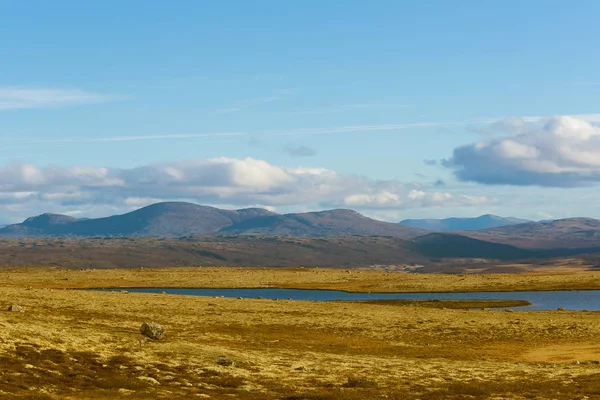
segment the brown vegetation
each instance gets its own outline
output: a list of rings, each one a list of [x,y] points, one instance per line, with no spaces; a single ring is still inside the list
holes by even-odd
[[[62,290],[57,288],[91,286],[101,283],[107,286],[189,286],[298,286],[387,291],[401,289],[408,290],[502,288],[518,285],[542,288],[599,285],[595,273],[564,275],[423,275],[377,272],[311,269],[241,269],[191,268],[187,269],[86,271],[31,268],[0,272],[0,310],[11,304],[24,305],[25,313],[0,311],[0,398],[59,399],[180,399],[195,398],[228,399],[431,399],[542,398],[550,399],[599,398],[600,358],[600,313],[581,311],[527,311],[471,310],[354,302],[325,303],[302,301],[213,298],[158,294]],[[168,329],[164,340],[146,340],[138,331],[143,321],[157,321]]]

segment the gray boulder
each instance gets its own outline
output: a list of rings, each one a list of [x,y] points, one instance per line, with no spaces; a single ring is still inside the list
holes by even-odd
[[[25,311],[24,307],[19,305],[13,304],[8,307],[8,311],[15,312],[23,312]]]
[[[155,340],[160,340],[165,336],[166,330],[164,327],[157,323],[153,322],[145,322],[141,325],[140,332],[144,335]]]

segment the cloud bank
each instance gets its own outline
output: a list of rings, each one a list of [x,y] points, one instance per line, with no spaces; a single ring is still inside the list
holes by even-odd
[[[529,185],[551,187],[573,187],[589,185],[600,181],[600,128],[588,119],[565,116],[549,118],[541,121],[528,121],[516,118],[509,119],[495,125],[496,130],[502,130],[504,135],[454,149],[452,158],[442,163],[453,171],[456,177],[461,180],[489,184]]]
[[[81,90],[38,88],[16,87],[4,87],[0,86],[0,111],[23,109],[43,108],[69,106],[85,104],[100,103],[115,100],[116,96],[111,96],[92,93]]]
[[[212,158],[208,159],[147,165],[129,169],[78,166],[70,167],[47,166],[43,167],[25,163],[16,163],[0,168],[0,202],[5,210],[12,210],[19,213],[48,211],[76,213],[96,207],[111,207],[116,210],[125,211],[159,201],[184,200],[205,204],[244,207],[250,205],[270,207],[295,206],[299,208],[306,206],[329,208],[341,207],[361,210],[393,210],[426,207],[446,207],[480,205],[490,201],[485,197],[477,197],[430,190],[415,184],[406,184],[391,180],[374,180],[366,177],[341,174],[325,168],[301,167],[287,168],[273,165],[263,160],[255,159]]]

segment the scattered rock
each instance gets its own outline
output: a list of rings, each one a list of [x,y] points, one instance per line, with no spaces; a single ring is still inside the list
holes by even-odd
[[[167,294],[167,292],[165,291],[161,291],[161,294]]]
[[[25,311],[24,307],[19,305],[13,304],[8,307],[8,311],[15,312],[23,312]]]
[[[155,379],[151,377],[145,376],[140,376],[136,379],[152,384],[153,385],[160,385],[160,382]]]
[[[144,322],[141,326],[140,331],[142,334],[152,339],[159,340],[165,336],[166,330],[164,327],[157,323],[151,322]]]
[[[217,364],[223,366],[234,366],[235,364],[235,362],[225,356],[219,356],[217,360]]]
[[[564,307],[559,307],[558,306],[557,311],[564,311],[565,310]]]

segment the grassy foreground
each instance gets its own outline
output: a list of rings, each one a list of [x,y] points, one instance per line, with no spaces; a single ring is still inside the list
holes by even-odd
[[[437,308],[415,304],[352,302],[323,303],[303,301],[211,298],[174,295],[74,291],[61,289],[89,287],[263,287],[332,288],[357,291],[427,291],[592,289],[600,287],[600,273],[505,275],[432,275],[316,269],[235,269],[201,268],[114,270],[66,270],[32,268],[0,271],[0,399],[26,398],[35,399],[175,399],[179,398],[320,400],[333,399],[522,399],[600,399],[600,312],[581,311],[530,311],[468,310],[451,307]],[[166,339],[158,341],[145,340],[138,330],[143,321],[155,321],[168,328]],[[4,311],[13,303],[24,307],[25,312]]]

